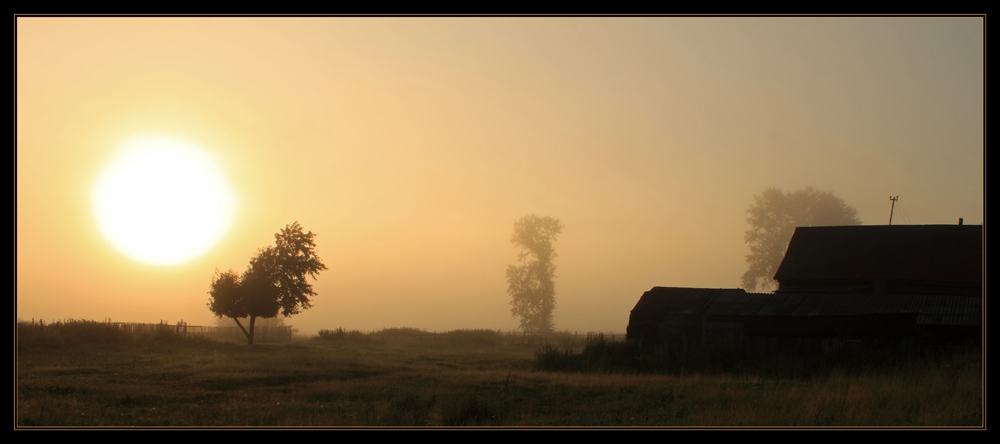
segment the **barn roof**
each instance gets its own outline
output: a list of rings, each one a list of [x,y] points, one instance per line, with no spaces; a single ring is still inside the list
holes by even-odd
[[[796,227],[783,260],[774,276],[775,280],[890,280],[931,282],[982,283],[983,235],[982,225],[888,225],[874,226]]]
[[[724,294],[747,294],[741,289],[721,289],[699,288],[665,287],[655,287],[645,292],[632,310],[632,317],[642,317],[643,315],[660,316],[665,313],[686,314],[701,314],[713,302],[720,296]]]

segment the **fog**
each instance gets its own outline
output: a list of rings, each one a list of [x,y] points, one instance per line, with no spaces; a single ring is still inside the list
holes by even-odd
[[[531,213],[558,219],[563,227],[555,242],[555,326],[556,330],[624,332],[630,310],[644,291],[656,286],[736,288],[746,268],[746,209],[765,188],[829,190],[855,208],[862,224],[888,224],[891,196],[898,196],[892,224],[984,223],[984,17],[695,17],[596,18],[126,17],[20,17],[16,18],[16,316],[26,319],[88,319],[216,325],[206,303],[214,269],[242,271],[255,250],[273,243],[276,231],[296,221],[316,235],[317,251],[327,268],[314,282],[313,307],[284,321],[308,335],[321,329],[407,327],[441,331],[463,328],[516,329],[504,274],[519,252],[511,242],[515,220]],[[98,174],[122,140],[137,134],[163,134],[192,140],[217,157],[239,201],[233,227],[211,251],[182,265],[163,267],[136,263],[113,248],[98,232],[89,195]]]

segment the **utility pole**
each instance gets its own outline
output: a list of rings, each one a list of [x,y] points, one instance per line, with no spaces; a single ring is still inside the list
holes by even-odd
[[[891,225],[891,223],[894,207],[895,202],[898,200],[898,196],[890,196],[890,198],[888,198],[892,201],[892,205],[890,213],[889,225]]]

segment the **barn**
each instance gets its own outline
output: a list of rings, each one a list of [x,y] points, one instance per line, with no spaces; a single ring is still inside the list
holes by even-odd
[[[747,294],[743,289],[678,288],[674,287],[655,287],[643,294],[631,313],[627,330],[627,339],[649,344],[653,344],[665,341],[676,343],[700,343],[704,338],[706,330],[705,317],[706,311],[724,295],[738,298]]]
[[[775,278],[780,285],[774,293],[748,293],[741,289],[656,287],[644,293],[630,314],[627,338],[645,344],[684,344],[743,345],[759,350],[778,350],[796,352],[822,352],[844,348],[865,346],[888,350],[906,350],[931,346],[974,347],[981,344],[983,303],[983,247],[981,225],[927,225],[919,226],[797,227]]]
[[[780,284],[775,293],[921,294],[982,296],[983,276],[983,231],[981,225],[904,225],[900,226],[853,226],[797,227],[791,239],[783,259],[773,278]]]

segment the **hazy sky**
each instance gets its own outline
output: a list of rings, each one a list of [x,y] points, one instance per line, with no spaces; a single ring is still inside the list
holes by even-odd
[[[295,221],[317,235],[318,253],[329,268],[314,283],[314,307],[286,320],[307,335],[324,328],[371,329],[410,327],[440,331],[462,328],[517,329],[518,321],[511,317],[504,270],[518,258],[511,240],[514,220],[531,213],[558,218],[565,228],[556,242],[556,329],[624,332],[630,311],[643,292],[655,286],[736,288],[746,267],[746,209],[766,187],[831,191],[855,207],[864,224],[887,224],[892,194],[899,197],[892,223],[927,224],[984,223],[984,17],[326,18],[17,17],[16,22],[17,261],[16,310],[18,318],[85,319],[213,325],[207,294],[214,269],[243,271],[255,249],[273,244],[275,231]],[[128,137],[158,135],[193,141],[216,157],[237,199],[234,224],[209,252],[180,266],[151,266],[129,259],[105,241],[96,224],[90,195],[100,172]]]

